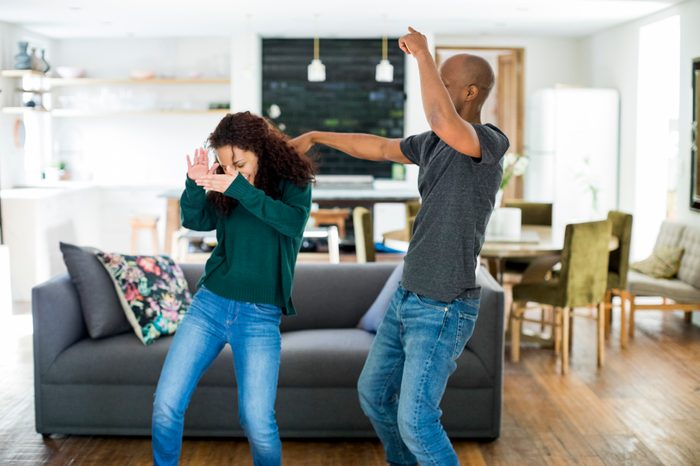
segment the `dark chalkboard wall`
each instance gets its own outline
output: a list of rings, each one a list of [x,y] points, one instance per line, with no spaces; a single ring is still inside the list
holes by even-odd
[[[263,114],[267,117],[270,105],[277,104],[281,110],[281,115],[273,121],[289,135],[294,136],[310,130],[369,133],[392,138],[404,137],[404,55],[396,44],[396,39],[389,39],[389,59],[394,67],[394,81],[390,83],[380,83],[375,80],[375,68],[381,58],[381,39],[320,39],[320,57],[326,67],[326,82],[308,82],[307,77],[307,67],[313,56],[313,39],[264,39],[262,48]],[[356,159],[326,147],[319,147],[315,150],[320,153],[320,174],[370,174],[380,178],[391,178],[393,164],[386,162],[378,163]]]

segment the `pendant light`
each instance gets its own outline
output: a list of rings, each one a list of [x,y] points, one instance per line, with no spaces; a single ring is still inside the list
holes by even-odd
[[[309,82],[322,82],[326,80],[325,66],[322,62],[319,57],[319,40],[318,36],[314,36],[314,56],[311,62],[308,66],[307,73],[307,77]]]
[[[375,78],[377,82],[393,82],[393,65],[389,62],[388,57],[388,40],[385,34],[382,39],[382,58],[380,62],[376,67]]]

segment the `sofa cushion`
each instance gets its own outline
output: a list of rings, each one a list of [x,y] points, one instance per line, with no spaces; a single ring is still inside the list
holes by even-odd
[[[130,331],[131,327],[122,308],[111,278],[96,256],[98,249],[78,246],[61,242],[59,246],[67,269],[73,283],[77,289],[83,315],[90,338],[102,338],[120,334]]]
[[[677,275],[680,280],[696,288],[700,289],[700,227],[696,227],[686,226],[683,232],[679,245],[684,251],[679,270]]]
[[[356,328],[358,321],[375,300],[387,279],[395,268],[396,264],[381,262],[366,264],[297,264],[293,286],[292,297],[297,312],[295,316],[282,318],[281,332],[314,329]]]
[[[360,320],[357,327],[375,334],[378,328],[399,285],[402,277],[404,266],[403,260],[394,270],[385,283],[384,286],[373,303]]]
[[[157,339],[151,345],[145,346],[133,334],[129,333],[99,340],[84,339],[71,346],[58,356],[45,375],[45,384],[60,384],[129,385],[156,385],[173,338],[169,336]],[[228,344],[203,377],[200,383],[204,385],[235,385],[233,374],[233,360],[230,348]]]
[[[323,329],[319,330],[305,330],[282,333],[282,345],[283,351],[280,372],[280,386],[301,387],[355,387],[375,335],[360,329]]]
[[[174,334],[181,319],[185,314],[192,300],[187,281],[180,267],[168,256],[138,256],[99,252],[97,256],[111,276],[124,312],[136,335],[146,346],[161,336]]]
[[[682,303],[700,303],[700,289],[692,286],[678,279],[661,279],[653,278],[643,274],[632,271],[629,271],[628,278],[628,287],[631,292],[638,296],[664,296]]]
[[[669,279],[676,276],[680,267],[682,257],[684,252],[683,248],[666,246],[657,246],[649,257],[641,261],[630,264],[630,268],[635,271],[639,272],[654,278],[664,278]]]
[[[58,356],[45,375],[45,384],[148,385],[156,386],[172,337],[163,337],[146,347],[129,333],[99,340],[85,339],[73,345]],[[323,329],[282,333],[282,350],[279,383],[279,387],[338,387],[355,388],[375,335],[360,329]],[[450,379],[449,387],[476,388],[492,387],[494,383],[480,359],[468,347],[459,358],[457,370]],[[232,352],[228,344],[199,382],[203,386],[235,386]]]
[[[670,221],[664,221],[661,226],[655,243],[654,249],[660,246],[674,247],[678,247],[683,233],[686,227],[684,224]]]
[[[330,329],[289,332],[282,335],[282,345],[283,350],[280,374],[280,386],[291,387],[355,387],[369,352],[374,337],[372,333],[359,329]],[[458,368],[450,379],[449,386],[463,388],[493,387],[493,382],[481,361],[471,350],[466,349],[457,362]]]

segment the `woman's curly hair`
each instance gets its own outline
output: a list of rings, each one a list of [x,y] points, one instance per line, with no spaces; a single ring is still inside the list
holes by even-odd
[[[229,145],[247,151],[253,152],[258,158],[258,169],[255,179],[255,186],[274,199],[279,199],[281,195],[279,184],[281,180],[288,180],[300,187],[304,187],[313,182],[316,171],[316,167],[313,161],[306,156],[301,156],[287,143],[288,137],[265,119],[247,112],[241,112],[233,114],[227,114],[208,137],[208,145],[216,149]],[[221,193],[211,191],[207,195],[209,202],[213,203],[219,213],[226,216],[238,205],[238,201]],[[215,171],[220,174],[224,173],[222,166]]]

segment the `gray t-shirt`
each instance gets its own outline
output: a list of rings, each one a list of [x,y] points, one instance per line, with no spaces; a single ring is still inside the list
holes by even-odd
[[[508,139],[495,125],[474,125],[480,142],[481,158],[474,158],[463,154],[450,147],[431,131],[408,137],[401,141],[400,146],[404,156],[419,166],[418,187],[422,200],[422,204],[414,224],[413,236],[406,256],[402,284],[409,291],[440,301],[449,302],[461,297],[479,297],[479,291],[475,278],[476,261],[484,241],[484,232],[494,206],[495,199],[503,174],[503,156],[510,145]]]

